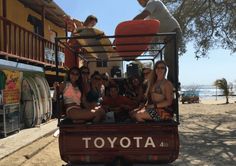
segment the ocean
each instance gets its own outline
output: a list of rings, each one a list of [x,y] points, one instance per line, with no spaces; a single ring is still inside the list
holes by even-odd
[[[224,97],[226,96],[222,96],[223,94],[222,90],[219,89],[214,86],[210,85],[198,85],[196,86],[181,86],[181,88],[180,95],[184,93],[186,91],[192,90],[196,92],[199,95],[200,99],[215,99]],[[234,89],[233,90],[233,94],[235,97],[236,93],[236,88]],[[49,91],[51,92],[51,97],[53,97],[54,90]]]
[[[181,89],[180,94],[184,93],[186,91],[192,90],[198,94],[201,100],[202,99],[217,99],[217,97],[222,97],[223,93],[223,91],[215,86],[211,85],[192,85],[190,86],[181,86]],[[236,93],[236,89],[232,89],[233,95],[235,95]]]

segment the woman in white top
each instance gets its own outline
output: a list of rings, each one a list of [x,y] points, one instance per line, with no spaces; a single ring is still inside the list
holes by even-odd
[[[54,89],[58,89],[59,93],[63,95],[64,104],[66,112],[66,116],[74,121],[80,122],[84,122],[89,121],[98,122],[102,120],[105,114],[103,110],[99,108],[88,109],[84,108],[81,107],[81,101],[83,94],[83,90],[79,88],[79,83],[82,83],[79,80],[80,70],[76,67],[74,67],[69,70],[66,81],[59,84],[56,81],[54,84]]]

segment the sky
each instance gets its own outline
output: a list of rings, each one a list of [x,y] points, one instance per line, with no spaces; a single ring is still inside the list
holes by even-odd
[[[213,85],[215,80],[225,78],[227,81],[233,83],[236,87],[236,53],[232,54],[231,55],[229,50],[218,49],[210,50],[207,58],[201,58],[196,60],[194,56],[194,49],[192,43],[187,43],[187,51],[184,55],[179,58],[179,79],[182,85]],[[115,27],[121,22],[133,19],[136,15],[140,13],[143,9],[136,0],[54,0],[65,12],[73,18],[84,21],[88,15],[95,15],[98,19],[97,28],[105,32],[106,35],[114,35]]]

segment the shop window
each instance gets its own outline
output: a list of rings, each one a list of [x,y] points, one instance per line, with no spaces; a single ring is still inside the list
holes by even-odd
[[[27,21],[32,25],[34,26],[34,33],[38,34],[39,35],[43,36],[43,26],[42,21],[34,16],[30,15],[28,15]]]

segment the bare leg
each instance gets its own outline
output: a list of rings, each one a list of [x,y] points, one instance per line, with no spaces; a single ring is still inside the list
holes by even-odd
[[[73,120],[75,120],[79,122],[81,121],[81,122],[94,119],[95,117],[95,113],[93,113],[93,112],[82,109],[80,110],[76,109],[72,109],[68,111],[67,112],[67,117]]]
[[[95,116],[93,120],[93,122],[97,123],[98,122],[99,122],[103,119],[105,118],[105,111],[99,106],[100,107],[96,107],[90,111],[93,112],[94,112]]]
[[[141,110],[134,112],[131,113],[131,117],[139,122],[145,122],[145,120],[152,120],[152,119],[149,114],[145,111],[145,108],[142,108]]]

